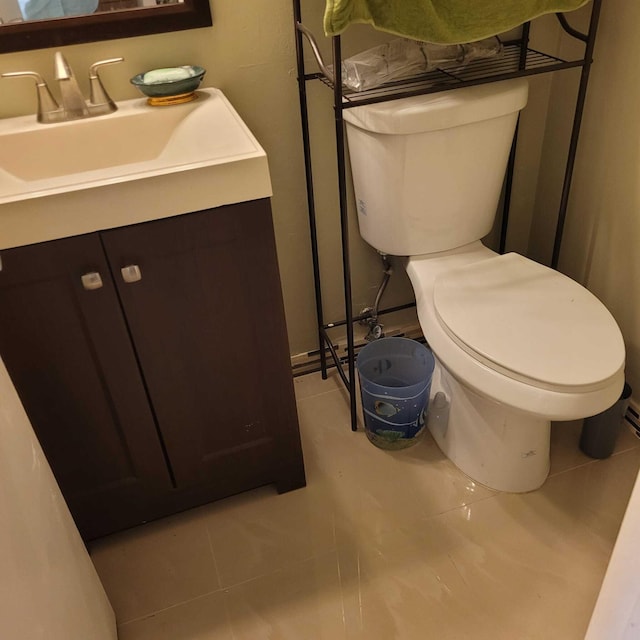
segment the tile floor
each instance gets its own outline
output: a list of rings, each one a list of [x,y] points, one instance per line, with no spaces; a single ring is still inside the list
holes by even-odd
[[[626,431],[621,434],[615,454],[606,461],[593,461],[578,450],[580,423],[559,424],[553,430],[551,475],[541,490],[525,495],[500,494],[476,485],[461,473],[442,455],[430,437],[411,449],[390,453],[373,447],[362,431],[351,433],[345,395],[334,375],[326,382],[313,373],[295,380],[308,481],[307,488],[279,496],[270,486],[100,540],[91,546],[92,557],[118,617],[120,640],[484,640],[582,640],[640,462],[640,442]]]

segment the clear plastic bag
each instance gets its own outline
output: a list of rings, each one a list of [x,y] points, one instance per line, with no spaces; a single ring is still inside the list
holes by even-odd
[[[451,45],[443,45],[421,42],[400,38],[367,50],[344,60],[342,64],[342,83],[356,92],[374,88],[386,83],[442,68],[448,68],[465,65],[472,60],[497,56],[502,53],[502,44],[496,36],[471,43]]]

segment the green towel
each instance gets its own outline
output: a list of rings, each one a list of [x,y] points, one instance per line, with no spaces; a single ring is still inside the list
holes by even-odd
[[[324,27],[326,35],[339,35],[352,23],[367,23],[379,30],[415,40],[444,44],[456,44],[475,41],[506,31],[543,14],[574,10],[586,4],[589,0],[326,0]]]

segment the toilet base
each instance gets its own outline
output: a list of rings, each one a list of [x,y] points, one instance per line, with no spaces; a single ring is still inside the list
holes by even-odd
[[[479,395],[456,380],[437,360],[433,379],[427,425],[436,442],[445,455],[462,471],[476,482],[495,490],[519,493],[535,490],[543,484],[549,472],[550,421],[540,417],[526,414]]]

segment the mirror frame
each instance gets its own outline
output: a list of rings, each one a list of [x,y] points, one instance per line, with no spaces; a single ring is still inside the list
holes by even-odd
[[[0,53],[7,53],[107,40],[212,26],[212,20],[209,0],[185,0],[184,3],[161,5],[113,11],[83,16],[2,24],[0,28]]]

